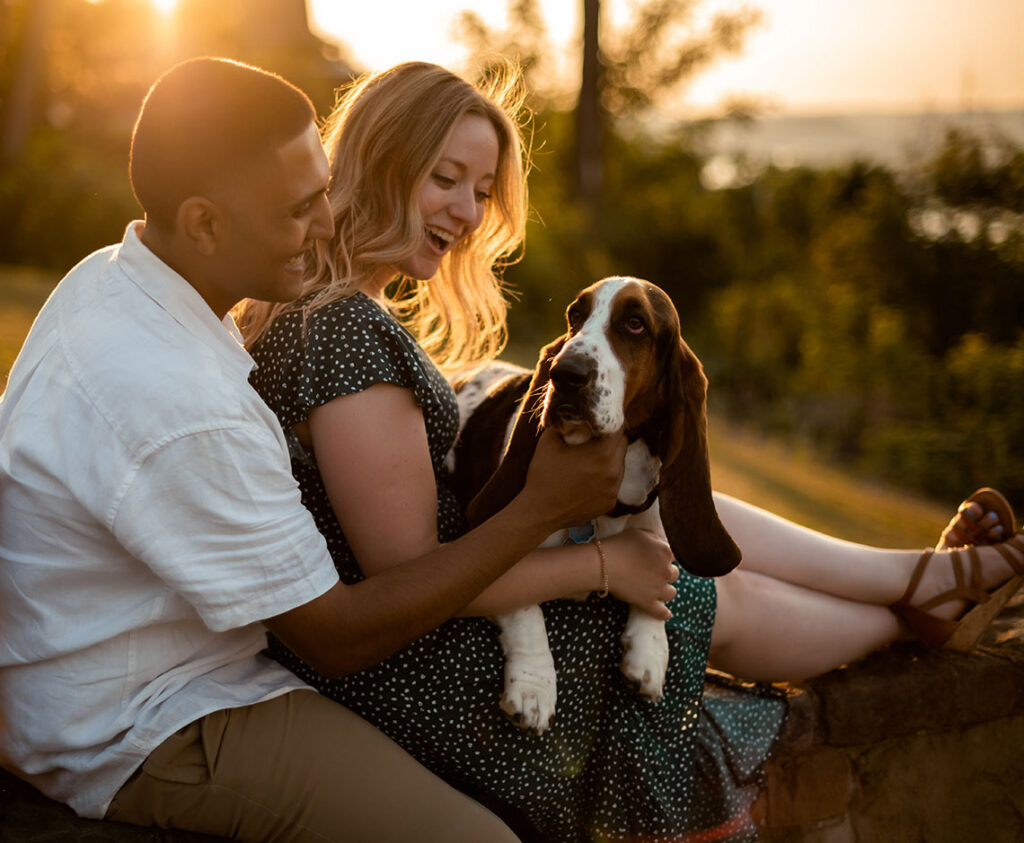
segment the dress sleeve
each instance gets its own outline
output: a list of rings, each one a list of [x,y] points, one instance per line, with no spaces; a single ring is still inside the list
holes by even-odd
[[[427,375],[430,363],[404,328],[382,309],[361,293],[321,308],[308,319],[303,365],[298,375],[297,400],[309,410],[325,404],[337,397],[361,392],[379,383],[387,383],[410,389],[420,406],[425,408],[436,400]]]

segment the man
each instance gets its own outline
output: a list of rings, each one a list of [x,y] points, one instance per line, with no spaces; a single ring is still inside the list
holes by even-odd
[[[376,730],[259,654],[268,628],[322,673],[341,674],[373,664],[449,618],[556,527],[587,520],[613,503],[625,445],[616,439],[570,449],[544,438],[524,491],[504,511],[457,542],[353,586],[343,586],[292,478],[285,440],[273,415],[247,383],[252,364],[227,313],[243,296],[284,301],[297,295],[309,250],[333,230],[326,194],[328,167],[307,97],[277,76],[226,60],[198,59],[178,65],[158,80],[144,102],[133,134],[131,175],[146,221],[130,225],[122,243],[91,255],[68,274],[39,314],[0,398],[0,708],[3,765],[84,816],[175,827],[251,840],[514,840],[499,819],[434,777]]]

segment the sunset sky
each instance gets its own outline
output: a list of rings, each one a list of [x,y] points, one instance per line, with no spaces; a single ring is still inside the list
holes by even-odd
[[[813,113],[860,110],[905,111],[1024,107],[1024,0],[748,0],[747,5],[762,9],[765,17],[742,56],[723,60],[688,89],[682,108],[691,111],[706,111],[727,96],[758,96],[784,113]],[[359,61],[375,70],[408,59],[425,59],[457,68],[465,57],[465,49],[449,40],[451,24],[460,9],[473,7],[492,25],[504,27],[506,0],[357,0],[308,0],[311,21],[324,36],[344,42]],[[567,57],[576,55],[571,45],[578,41],[580,0],[548,0],[542,4],[552,39]],[[631,0],[602,0],[603,22],[620,20],[627,15]],[[735,0],[705,0],[699,7],[701,14],[740,6]]]

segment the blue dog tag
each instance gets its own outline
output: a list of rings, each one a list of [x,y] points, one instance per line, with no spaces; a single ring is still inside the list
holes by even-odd
[[[595,527],[593,522],[587,522],[584,524],[568,528],[569,537],[571,541],[577,544],[590,542],[595,534]]]

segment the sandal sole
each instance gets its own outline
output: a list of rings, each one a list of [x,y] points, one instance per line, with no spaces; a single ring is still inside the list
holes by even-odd
[[[962,653],[968,653],[973,650],[987,629],[1024,582],[1024,575],[1017,575],[992,592],[989,600],[972,608],[959,622],[956,630],[943,645],[944,649]]]

